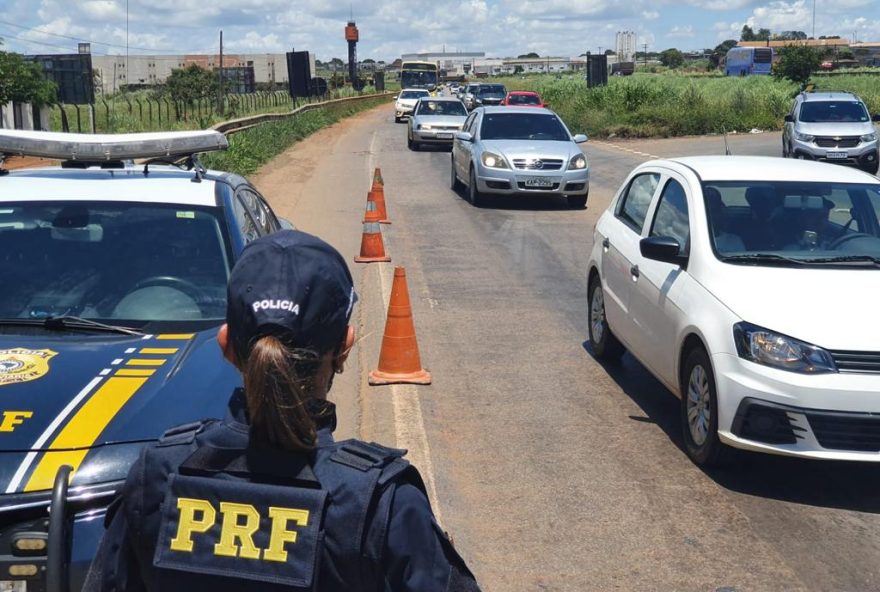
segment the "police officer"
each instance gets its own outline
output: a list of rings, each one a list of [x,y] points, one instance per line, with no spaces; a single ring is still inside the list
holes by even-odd
[[[341,373],[355,336],[349,320],[356,297],[350,272],[340,254],[319,238],[289,229],[256,240],[245,248],[229,279],[226,323],[218,331],[218,341],[226,359],[242,371],[244,387],[232,393],[227,418],[176,427],[145,450],[130,472],[120,498],[108,512],[108,528],[87,579],[85,590],[178,592],[259,590],[468,592],[480,590],[471,573],[435,521],[419,473],[403,457],[406,452],[355,440],[334,442],[335,406],[325,399],[335,373]]]

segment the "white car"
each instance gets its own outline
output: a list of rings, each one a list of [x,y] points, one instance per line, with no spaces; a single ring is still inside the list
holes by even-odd
[[[431,93],[427,90],[423,89],[403,89],[400,94],[394,97],[395,101],[395,122],[398,123],[412,114],[414,108],[418,100],[423,97],[430,97]]]
[[[868,174],[827,164],[774,158],[721,156],[652,161],[635,168],[597,223],[588,270],[589,340],[597,358],[614,359],[627,350],[680,399],[685,450],[696,463],[707,466],[723,461],[732,448],[820,459],[880,461],[880,316],[876,302],[880,291],[880,181]]]

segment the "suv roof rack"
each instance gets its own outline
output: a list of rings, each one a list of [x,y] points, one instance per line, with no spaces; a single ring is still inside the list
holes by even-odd
[[[212,130],[142,133],[116,134],[82,134],[13,130],[0,130],[0,156],[31,156],[70,161],[102,162],[163,157],[168,158],[174,157],[179,158],[190,157],[197,153],[224,150],[228,147],[228,141],[222,133]]]

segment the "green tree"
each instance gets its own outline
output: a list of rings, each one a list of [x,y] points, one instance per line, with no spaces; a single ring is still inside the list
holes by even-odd
[[[792,30],[790,31],[784,31],[776,37],[780,40],[806,40],[807,36],[805,32],[801,31],[796,31]]]
[[[684,56],[680,50],[673,48],[669,48],[660,53],[659,59],[662,65],[673,69],[681,66],[684,61]]]
[[[522,66],[520,65],[516,65],[515,67],[514,65],[514,70],[513,74],[515,75],[523,73],[524,70]]]
[[[727,52],[738,44],[736,40],[728,39],[719,44],[710,52],[708,57],[710,66],[711,68],[716,69],[720,66],[721,60],[726,56]]]
[[[744,25],[742,29],[741,34],[740,40],[748,42],[749,41],[755,41],[756,37],[754,32],[752,28],[748,25]]]
[[[171,100],[191,103],[203,99],[216,96],[218,90],[219,82],[217,73],[209,71],[195,64],[191,64],[184,69],[174,69],[165,82],[164,92],[171,96]]]
[[[819,53],[811,47],[805,46],[790,45],[780,50],[780,59],[774,69],[774,76],[779,79],[787,79],[803,86],[809,81],[813,73],[818,70],[821,63],[821,59]]]
[[[22,55],[10,52],[0,51],[0,105],[5,104],[10,101],[25,103],[31,103],[38,106],[54,103],[57,98],[57,88],[54,83],[45,79],[42,69],[39,64],[25,59]]]
[[[529,52],[531,53],[523,54],[518,56],[517,55],[518,59],[531,58],[540,58],[539,54],[538,54],[534,52]]]
[[[766,28],[760,28],[755,35],[755,41],[769,41],[771,37],[771,31]]]

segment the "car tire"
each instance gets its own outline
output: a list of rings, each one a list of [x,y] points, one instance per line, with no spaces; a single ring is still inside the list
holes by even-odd
[[[875,159],[874,165],[867,165],[863,170],[868,173],[873,175],[877,175],[880,168],[880,161]]]
[[[414,151],[418,151],[418,143],[414,142],[411,136],[408,135],[407,140],[407,145],[410,150]]]
[[[470,169],[469,177],[469,181],[467,189],[467,200],[475,207],[482,207],[485,203],[485,197],[479,190],[477,186],[475,171],[473,165]]]
[[[789,158],[790,156],[790,151],[786,142],[783,139],[782,150],[782,157],[785,158]]]
[[[604,292],[600,280],[597,275],[590,283],[588,293],[588,332],[589,342],[593,353],[596,358],[605,361],[618,361],[625,351],[625,348],[612,332],[607,323],[604,304]]]
[[[686,453],[697,466],[708,468],[725,464],[730,459],[731,449],[722,443],[718,435],[718,409],[716,384],[714,374],[708,354],[702,346],[696,346],[687,353],[681,373],[681,415],[683,439]]]
[[[567,196],[567,201],[569,208],[581,210],[585,208],[587,203],[588,195],[583,195],[581,196]]]
[[[454,192],[458,193],[461,189],[462,185],[460,180],[459,180],[455,170],[454,157],[450,159],[451,166],[450,183],[450,187]]]

